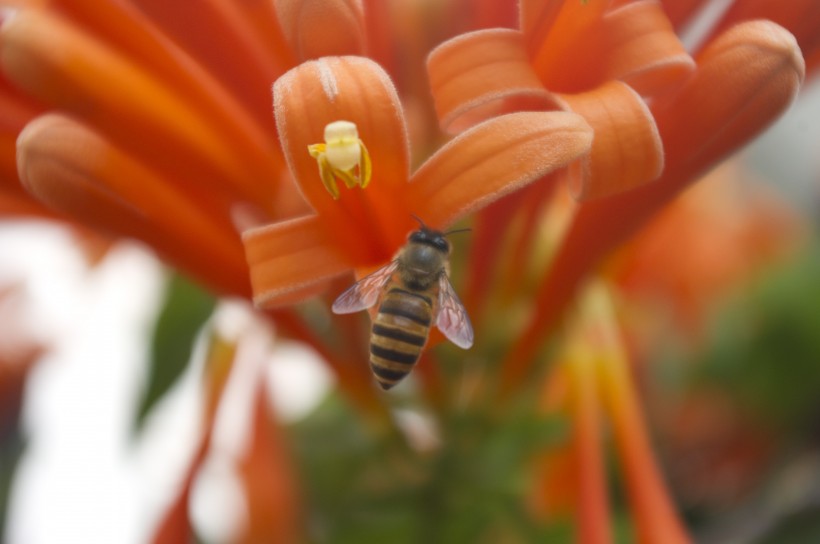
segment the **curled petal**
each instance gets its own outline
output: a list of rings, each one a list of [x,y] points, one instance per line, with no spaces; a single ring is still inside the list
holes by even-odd
[[[251,277],[254,304],[262,308],[269,308],[301,301],[318,292],[324,287],[327,281],[351,269],[351,265],[344,260],[336,250],[317,216],[307,216],[245,231],[242,236]]]
[[[218,221],[204,203],[193,202],[172,188],[169,183],[86,127],[64,116],[49,114],[36,119],[25,128],[17,142],[17,163],[22,183],[29,192],[45,204],[66,214],[79,222],[115,235],[136,237],[157,248],[164,258],[223,293],[247,295],[248,289],[241,245],[228,220]]]
[[[649,95],[683,79],[693,70],[694,64],[676,35],[663,9],[656,0],[642,0],[619,4],[592,0],[588,3],[566,2],[551,33],[546,36],[533,56],[535,70],[547,88],[554,91],[577,93],[612,79],[619,79],[631,85],[642,94]]]
[[[364,54],[366,47],[366,40],[364,8],[361,0],[275,0],[276,11],[287,40],[299,60],[303,61],[327,56],[356,55]]]
[[[430,225],[443,227],[514,190],[537,180],[557,169],[567,166],[588,151],[592,142],[593,132],[581,116],[567,112],[524,112],[505,115],[482,123],[453,139],[426,162],[413,176],[409,198],[412,208]]]
[[[398,196],[405,188],[409,173],[409,154],[406,128],[399,98],[387,74],[373,61],[360,57],[330,57],[304,63],[288,72],[274,83],[274,109],[284,154],[295,179],[306,199],[321,217],[331,237],[353,257],[358,267],[386,262],[401,244],[414,222]],[[351,121],[357,126],[359,137],[368,149],[372,164],[372,176],[367,188],[341,189],[339,199],[335,200],[323,185],[314,160],[308,152],[308,146],[322,141],[326,125],[339,120]],[[374,244],[361,244],[363,236],[374,240]]]
[[[607,13],[602,19],[599,32],[595,33],[596,38],[601,41],[599,52],[604,52],[608,58],[604,78],[618,79],[628,84],[642,95],[652,95],[666,87],[679,82],[694,70],[695,64],[676,35],[673,28],[662,7],[656,0],[644,0],[629,3]]]
[[[720,36],[698,55],[698,69],[693,78],[677,92],[659,99],[651,106],[667,149],[667,163],[678,174],[684,174],[679,169],[684,165],[690,175],[700,172],[720,157],[743,144],[777,118],[794,99],[805,76],[805,65],[794,37],[782,27],[768,21],[754,21],[738,25]]]
[[[592,91],[576,95],[563,95],[562,99],[567,103],[569,109],[583,116],[592,127],[595,134],[590,154],[582,160],[581,176],[571,177],[571,189],[575,197],[581,199],[602,197],[628,190],[656,179],[663,169],[663,146],[653,117],[642,98],[625,83],[611,81]]]
[[[255,155],[249,155],[230,136],[226,136],[184,98],[133,61],[58,17],[40,11],[25,10],[4,21],[0,35],[0,60],[4,71],[11,80],[44,102],[66,109],[107,135],[124,149],[176,177],[211,186],[227,195],[243,195],[262,206],[270,206],[272,184],[259,183],[260,177],[275,179],[275,174]]]
[[[431,88],[434,97],[436,109],[442,128],[450,133],[457,133],[479,122],[498,115],[519,111],[557,109],[551,95],[543,86],[531,68],[521,32],[501,28],[463,34],[444,43],[431,53],[427,62]]]
[[[820,53],[820,4],[814,0],[791,0],[787,2],[779,2],[775,0],[736,0],[725,13],[714,29],[713,36],[719,35],[725,31],[743,21],[758,19],[766,19],[780,25],[793,34],[807,63],[811,66],[810,59],[815,59]]]

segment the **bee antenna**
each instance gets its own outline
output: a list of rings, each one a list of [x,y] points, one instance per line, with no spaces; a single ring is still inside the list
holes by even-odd
[[[414,214],[410,214],[420,225],[422,228],[427,229],[427,227],[425,223],[416,215]]]
[[[445,232],[444,235],[446,236],[450,236],[448,235],[453,234],[463,232],[468,232],[472,230],[469,228],[460,228],[462,229],[457,229]]]

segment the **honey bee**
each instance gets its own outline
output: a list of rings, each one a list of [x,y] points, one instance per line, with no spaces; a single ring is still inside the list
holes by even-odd
[[[409,373],[418,360],[428,339],[430,329],[433,324],[452,342],[465,350],[473,345],[473,331],[468,315],[448,279],[450,245],[445,236],[457,231],[444,233],[427,227],[417,218],[421,227],[409,234],[407,243],[398,253],[395,259],[375,272],[361,279],[337,298],[332,307],[335,314],[352,313],[379,305],[372,324],[370,339],[370,366],[376,380],[382,389],[387,390],[393,387]]]

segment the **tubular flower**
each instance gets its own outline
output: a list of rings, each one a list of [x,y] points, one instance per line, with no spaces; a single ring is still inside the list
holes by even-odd
[[[112,235],[138,238],[156,249],[163,258],[221,294],[251,295],[237,221],[265,222],[302,213],[307,209],[288,178],[270,111],[269,83],[314,51],[295,49],[281,29],[277,14],[287,2],[238,4],[218,1],[198,5],[150,1],[137,3],[88,0],[54,0],[46,2],[6,2],[0,34],[0,66],[3,76],[0,92],[2,182],[0,186],[0,205],[32,215],[48,206],[50,216],[65,217]],[[365,42],[361,18],[323,20],[302,15],[288,29],[309,27],[326,38],[321,54],[361,53]],[[355,50],[333,36],[358,36]],[[47,108],[56,112],[36,117]]]
[[[407,132],[400,102],[389,77],[372,61],[359,57],[332,57],[304,63],[279,78],[274,85],[274,112],[284,155],[293,177],[315,213],[246,231],[243,236],[257,305],[268,307],[300,300],[324,287],[329,279],[354,269],[360,272],[385,263],[393,256],[415,224],[414,214],[432,227],[441,228],[500,197],[570,163],[589,150],[591,130],[579,115],[561,112],[544,113],[528,112],[502,116],[477,126],[446,144],[410,176]],[[315,146],[330,125],[331,140],[340,119],[355,124],[360,141],[367,145],[367,153],[357,144],[347,158],[364,161],[356,167],[353,162],[333,164],[327,157],[333,142],[328,141],[323,153]],[[360,183],[350,177],[344,184],[355,189],[338,189],[331,177],[345,173],[348,167],[358,168],[365,177]],[[370,181],[366,175],[368,154],[373,167]],[[319,160],[321,174],[317,174],[315,158]]]
[[[626,489],[636,527],[637,543],[685,543],[691,541],[677,514],[662,477],[651,446],[640,402],[633,382],[609,295],[603,283],[591,284],[584,292],[564,346],[552,370],[552,379],[544,390],[545,405],[549,411],[565,413],[573,423],[571,437],[563,449],[572,461],[563,470],[569,470],[570,476],[555,474],[555,461],[561,459],[562,448],[548,452],[544,459],[545,471],[535,489],[536,494],[550,495],[556,478],[569,478],[572,483],[563,490],[576,504],[575,511],[578,543],[588,544],[612,542],[612,524],[603,451],[605,422],[610,425],[624,476]],[[553,386],[556,380],[564,383],[563,390]]]
[[[549,330],[554,326],[586,274],[654,212],[716,162],[744,144],[781,114],[794,99],[806,69],[794,36],[770,21],[750,21],[733,26],[707,43],[693,59],[686,54],[660,4],[652,1],[532,1],[521,2],[521,30],[493,29],[463,35],[448,42],[432,53],[427,64],[441,125],[454,131],[501,112],[561,107],[582,113],[595,131],[594,148],[571,184],[579,198],[611,195],[607,198],[583,200],[576,208],[545,277],[540,281],[534,313],[503,365],[508,385],[520,379]],[[493,223],[493,215],[479,219],[479,240],[482,225]],[[504,77],[486,78],[488,71],[504,73]]]
[[[596,132],[593,147],[582,168],[572,181],[573,193],[582,198],[603,196],[625,190],[657,178],[663,168],[663,149],[654,120],[644,99],[677,84],[688,76],[694,66],[657,2],[649,1],[611,3],[603,0],[585,2],[521,2],[521,29],[486,29],[462,35],[447,42],[432,52],[428,61],[430,80],[441,125],[446,131],[457,132],[479,121],[500,113],[530,109],[562,109],[582,114]]]

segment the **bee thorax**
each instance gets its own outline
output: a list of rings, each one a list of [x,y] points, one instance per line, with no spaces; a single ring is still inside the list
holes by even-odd
[[[438,278],[444,268],[446,260],[446,254],[431,246],[424,244],[410,243],[399,258],[399,269],[402,280],[408,287],[418,290],[428,289]]]

